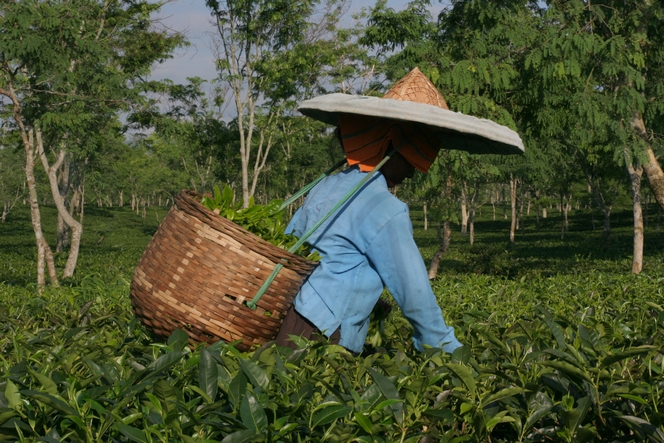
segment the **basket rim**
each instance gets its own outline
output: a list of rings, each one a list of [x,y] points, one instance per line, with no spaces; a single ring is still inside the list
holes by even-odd
[[[290,252],[287,250],[274,245],[247,230],[236,223],[214,212],[201,204],[197,199],[204,195],[194,190],[183,189],[175,198],[175,205],[179,209],[191,216],[195,217],[214,228],[220,227],[224,230],[231,230],[242,235],[233,238],[254,252],[263,255],[277,263],[281,263],[285,267],[301,273],[298,268],[304,267],[309,270],[305,273],[309,275],[312,269],[318,266],[319,262],[310,260]]]

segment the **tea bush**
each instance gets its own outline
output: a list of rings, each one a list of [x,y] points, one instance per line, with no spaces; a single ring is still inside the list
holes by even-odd
[[[456,236],[433,288],[448,319],[466,346],[451,355],[432,349],[419,354],[412,349],[410,326],[395,308],[385,323],[382,341],[358,356],[326,343],[300,341],[296,351],[271,345],[243,354],[229,344],[190,348],[185,334],[177,330],[165,344],[154,339],[132,316],[128,295],[131,272],[159,219],[143,220],[124,210],[101,210],[90,216],[78,277],[59,288],[48,288],[40,297],[29,284],[30,236],[16,222],[12,238],[1,237],[14,247],[1,249],[2,258],[9,257],[12,269],[4,268],[0,288],[0,439],[8,441],[158,441],[289,442],[293,441],[386,442],[483,441],[504,442],[664,441],[663,391],[664,269],[662,253],[648,249],[646,272],[636,277],[627,273],[625,252],[619,249],[597,258],[575,252],[584,250],[584,238],[568,240],[570,252],[550,256],[518,244],[499,258],[509,273],[479,272],[471,266],[475,253]],[[478,231],[476,250],[485,242],[499,244],[505,231]],[[416,234],[426,257],[432,253],[431,232],[416,227]],[[540,246],[556,248],[558,232],[551,230],[540,233]],[[103,221],[109,228],[101,243],[98,225]]]

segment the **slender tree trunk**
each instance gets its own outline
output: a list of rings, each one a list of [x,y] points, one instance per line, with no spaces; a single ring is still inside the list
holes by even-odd
[[[436,278],[440,262],[440,261],[446,252],[449,247],[451,240],[451,230],[449,218],[443,221],[442,228],[442,240],[440,245],[433,257],[429,269],[428,276],[431,281]],[[437,228],[440,230],[440,221]]]
[[[58,212],[57,222],[56,249],[56,253],[61,253],[65,251],[69,244],[70,231],[62,216]]]
[[[468,217],[467,194],[467,186],[465,181],[462,181],[461,194],[461,236],[467,236],[468,221]]]
[[[35,131],[34,129],[25,134],[25,130],[21,130],[26,151],[26,165],[25,170],[28,187],[29,199],[33,229],[35,235],[38,254],[37,263],[37,280],[38,290],[41,294],[45,286],[44,264],[46,264],[49,274],[50,281],[53,286],[59,286],[59,282],[55,271],[55,267],[51,250],[43,234],[41,223],[39,204],[34,173],[35,161],[38,154],[35,144]],[[21,122],[20,127],[23,129]]]
[[[65,204],[65,199],[60,193],[58,183],[57,172],[66,156],[64,149],[58,153],[56,161],[53,166],[49,166],[48,160],[44,151],[41,133],[37,130],[37,146],[39,155],[43,166],[49,180],[52,196],[60,218],[62,217],[71,230],[71,246],[70,244],[68,259],[65,266],[63,277],[68,278],[73,276],[77,262],[83,228],[82,224],[78,221],[69,213]]]
[[[610,246],[610,233],[611,235],[610,217],[612,210],[612,204],[608,204],[604,194],[600,188],[600,181],[586,168],[585,170],[588,186],[593,196],[593,199],[601,210],[604,216],[603,236],[605,247],[608,250]],[[593,231],[594,229],[594,217],[593,219]]]
[[[542,209],[542,218],[546,219],[547,217],[547,209],[548,208],[544,207]]]
[[[515,235],[517,223],[517,179],[514,178],[512,173],[510,173],[510,190],[511,212],[511,221],[509,239],[510,245],[514,245],[515,241]]]
[[[641,202],[641,182],[643,171],[643,167],[639,166],[636,167],[629,161],[627,168],[630,178],[633,200],[634,233],[633,250],[633,254],[632,273],[638,274],[642,271],[643,263],[644,229]]]
[[[64,199],[65,206],[67,206],[67,199],[69,195],[70,187],[70,166],[71,162],[67,155],[65,155],[58,178],[58,192],[60,197]],[[56,243],[56,252],[60,254],[62,252],[69,246],[70,230],[62,215],[58,213]]]
[[[630,123],[633,130],[646,142],[647,147],[646,152],[645,151],[647,160],[642,167],[648,178],[649,184],[655,198],[660,207],[664,209],[664,172],[656,157],[649,140],[642,115],[635,111]]]
[[[13,199],[13,200],[9,199],[5,199],[3,205],[3,210],[1,219],[2,223],[5,223],[8,215],[15,205],[20,201],[24,194],[24,190],[17,190]]]
[[[428,230],[428,225],[427,208],[427,204],[428,203],[424,202],[423,207],[423,213],[424,225],[424,229],[425,231]]]
[[[474,222],[476,211],[476,207],[478,199],[479,193],[479,183],[476,182],[474,185],[474,190],[472,195],[468,203],[468,215],[469,237],[471,247],[474,243]]]
[[[565,234],[569,232],[569,224],[568,213],[570,204],[566,200],[565,194],[561,192],[560,197],[561,205],[560,203],[562,220],[561,235],[561,240],[564,240]]]
[[[449,210],[444,214],[442,238],[441,235],[441,224],[439,220],[438,225],[437,237],[440,244],[432,259],[429,269],[428,276],[430,280],[435,279],[438,271],[440,261],[442,257],[446,252],[451,242],[451,235],[450,216]],[[452,196],[453,178],[451,173],[448,173],[445,186],[442,195],[444,201],[449,205],[451,201]]]

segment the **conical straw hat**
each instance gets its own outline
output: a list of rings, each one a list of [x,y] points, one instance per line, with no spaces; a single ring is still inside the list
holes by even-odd
[[[416,67],[396,83],[393,86],[383,97],[398,100],[415,102],[439,107],[448,110],[450,110],[443,96],[428,78]]]
[[[440,141],[440,149],[456,149],[478,154],[520,154],[524,152],[523,142],[517,133],[509,128],[488,120],[456,112],[450,111],[445,100],[438,90],[418,68],[414,68],[411,72],[396,83],[383,98],[336,93],[316,97],[305,101],[300,105],[299,110],[302,114],[335,126],[339,125],[339,114],[350,114],[372,116],[401,121],[409,121],[424,125],[434,132]]]

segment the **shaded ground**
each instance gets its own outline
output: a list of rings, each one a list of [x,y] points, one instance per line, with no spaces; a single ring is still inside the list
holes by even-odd
[[[620,273],[629,273],[631,266],[632,244],[632,219],[630,210],[615,211],[612,217],[612,232],[610,248],[606,249],[604,245],[601,220],[596,214],[594,218],[588,210],[572,211],[569,218],[570,228],[564,239],[560,238],[561,225],[560,214],[550,209],[548,219],[540,219],[540,229],[536,230],[535,215],[525,216],[517,233],[515,247],[509,248],[509,220],[503,219],[502,212],[498,211],[497,220],[492,220],[491,207],[487,206],[477,218],[475,226],[475,245],[471,247],[467,236],[461,236],[459,224],[453,224],[452,243],[440,266],[439,275],[485,274],[512,278],[535,274],[544,276],[560,274],[576,274],[594,269]],[[101,208],[90,205],[85,208],[84,231],[76,276],[73,285],[84,276],[92,274],[130,279],[134,268],[151,237],[166,214],[168,208],[150,208],[145,219],[127,208]],[[11,213],[6,223],[0,225],[0,281],[13,286],[33,285],[36,279],[36,250],[27,207],[18,207]],[[657,208],[651,204],[646,230],[644,274],[664,273],[664,226],[657,232]],[[414,205],[411,209],[415,239],[421,250],[427,266],[438,245],[435,220],[429,220],[429,230],[424,231],[421,208]],[[55,243],[56,210],[52,207],[41,207],[45,236],[53,248]],[[56,263],[61,270],[66,260],[66,254],[57,254]]]

